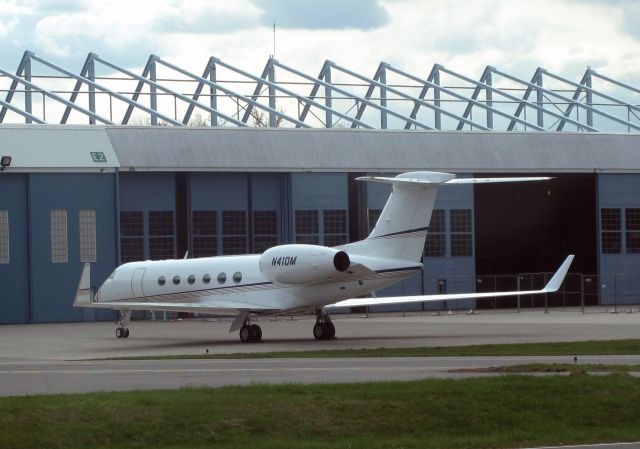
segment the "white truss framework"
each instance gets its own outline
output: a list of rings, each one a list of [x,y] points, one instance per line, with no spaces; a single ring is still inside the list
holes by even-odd
[[[253,74],[213,57],[209,58],[200,76],[152,54],[138,75],[91,52],[77,74],[27,50],[14,73],[0,68],[0,123],[43,123],[230,126],[307,127],[342,127],[376,129],[629,132],[640,132],[640,89],[608,77],[588,67],[578,82],[538,68],[529,81],[487,65],[478,81],[437,64],[425,75],[413,74],[383,62],[371,77],[326,60],[317,76],[310,75],[273,59],[268,60],[261,74]]]

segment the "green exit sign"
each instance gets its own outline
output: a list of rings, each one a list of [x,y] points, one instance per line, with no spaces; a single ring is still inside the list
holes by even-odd
[[[100,163],[106,163],[107,161],[106,157],[104,153],[105,152],[90,152],[93,162]]]

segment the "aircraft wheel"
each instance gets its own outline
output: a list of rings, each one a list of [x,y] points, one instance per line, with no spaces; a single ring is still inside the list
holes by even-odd
[[[123,338],[128,338],[130,333],[128,328],[124,328]]]
[[[313,328],[313,334],[316,340],[320,340],[324,339],[325,330],[323,325],[319,323],[316,323]]]
[[[116,337],[119,338],[123,338],[124,334],[124,329],[122,327],[118,327],[116,330]]]
[[[250,333],[252,336],[252,341],[259,342],[262,340],[262,331],[259,325],[254,324],[250,326]]]
[[[244,343],[251,341],[251,336],[250,327],[245,325],[246,326],[242,326],[239,333],[241,342]]]
[[[335,336],[335,327],[332,322],[327,322],[329,323],[325,323],[323,331],[324,340],[325,339],[329,340],[334,338]]]

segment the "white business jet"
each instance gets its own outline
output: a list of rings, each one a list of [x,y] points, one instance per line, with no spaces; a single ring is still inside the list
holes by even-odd
[[[336,330],[327,311],[335,308],[415,303],[431,301],[541,294],[558,291],[574,257],[570,254],[543,290],[481,293],[447,294],[376,298],[363,296],[406,279],[422,268],[421,257],[439,185],[550,180],[546,177],[496,178],[456,178],[453,174],[421,171],[401,174],[395,177],[362,177],[357,180],[392,184],[392,192],[371,234],[364,240],[332,248],[305,244],[289,244],[272,247],[260,255],[241,255],[172,260],[130,262],[117,267],[94,295],[90,287],[90,264],[84,265],[74,303],[75,307],[105,308],[119,310],[121,318],[116,331],[117,338],[127,338],[129,334],[128,324],[132,310],[174,311],[235,316],[229,332],[239,331],[241,342],[256,342],[262,339],[261,327],[251,321],[255,316],[313,312],[317,315],[312,335],[318,340],[333,339]]]

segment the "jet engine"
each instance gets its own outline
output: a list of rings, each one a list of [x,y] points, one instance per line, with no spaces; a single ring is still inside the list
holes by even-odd
[[[350,259],[346,252],[331,248],[316,245],[298,244],[290,244],[273,247],[264,252],[260,258],[259,263],[260,270],[265,277],[274,282],[289,284],[298,284],[323,280],[348,269],[350,265]]]

